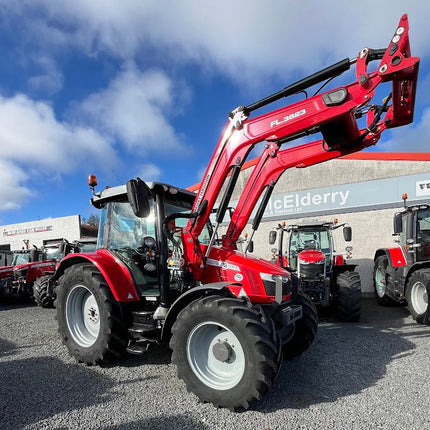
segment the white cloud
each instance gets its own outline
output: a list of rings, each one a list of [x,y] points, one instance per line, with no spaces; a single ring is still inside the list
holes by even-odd
[[[312,71],[348,56],[354,57],[363,46],[378,48],[386,46],[402,14],[407,11],[410,17],[412,46],[414,55],[428,55],[430,48],[427,42],[427,28],[430,15],[430,3],[419,0],[409,0],[406,8],[404,0],[347,2],[340,0],[298,2],[294,0],[273,0],[265,2],[254,0],[203,2],[199,0],[189,0],[185,2],[149,0],[124,0],[120,2],[113,0],[77,0],[59,4],[50,0],[23,0],[16,2],[0,0],[17,13],[35,15],[37,19],[37,27],[31,18],[27,24],[41,36],[46,36],[43,42],[49,45],[69,43],[77,45],[94,56],[101,50],[123,59],[137,58],[142,49],[153,47],[163,50],[170,61],[174,60],[178,63],[194,61],[228,75],[238,82],[274,75],[282,76],[288,82],[289,75],[295,70]],[[44,21],[40,11],[45,11],[48,18]]]
[[[30,191],[29,184],[30,178],[60,176],[94,164],[106,167],[111,166],[115,157],[110,141],[93,129],[61,122],[56,119],[52,107],[46,103],[34,101],[22,94],[9,98],[0,97],[0,210],[17,209],[35,194]]]
[[[143,180],[148,181],[157,181],[161,178],[162,172],[160,168],[154,164],[148,163],[149,164],[144,164],[141,168],[139,172],[136,176],[140,176]]]
[[[165,114],[171,110],[173,99],[173,86],[169,78],[163,72],[154,70],[143,73],[137,70],[133,65],[129,64],[116,78],[112,80],[107,88],[89,96],[78,108],[85,117],[89,118],[103,130],[118,138],[130,149],[157,149],[162,151],[168,148],[175,148],[179,149],[181,145],[173,127],[169,123]]]
[[[28,181],[28,176],[25,171],[14,164],[0,159],[0,211],[12,210],[20,207],[30,197],[31,193],[30,189],[23,184]]]
[[[52,58],[44,56],[34,58],[35,64],[38,64],[40,68],[40,74],[34,75],[30,78],[28,82],[30,89],[46,94],[54,94],[62,88],[64,79],[61,71],[58,66]]]
[[[0,156],[5,160],[9,160],[31,168],[33,165],[53,171],[70,172],[82,163],[93,157],[102,164],[110,164],[114,158],[114,153],[108,139],[90,128],[76,126],[58,121],[51,106],[47,103],[34,101],[24,95],[20,94],[10,98],[0,97]]]

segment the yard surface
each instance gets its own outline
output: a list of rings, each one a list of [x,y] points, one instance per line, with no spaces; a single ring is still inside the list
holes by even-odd
[[[236,413],[198,402],[194,395],[186,391],[185,386],[176,376],[176,369],[170,362],[169,348],[161,347],[142,356],[128,356],[110,367],[88,367],[78,363],[69,356],[58,337],[54,309],[43,309],[33,305],[0,305],[0,425],[1,429],[198,429],[255,429],[259,430],[290,429],[424,429],[429,427],[430,393],[430,327],[417,325],[410,316],[406,308],[385,308],[377,306],[373,299],[364,299],[361,323],[350,324],[340,323],[328,317],[321,317],[317,339],[309,350],[299,358],[284,364],[275,384],[266,396],[247,411]]]

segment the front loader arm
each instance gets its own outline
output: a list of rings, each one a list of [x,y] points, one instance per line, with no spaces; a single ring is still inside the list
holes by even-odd
[[[186,260],[197,264],[202,269],[204,265],[204,256],[198,237],[207,222],[227,176],[232,176],[217,214],[217,223],[221,222],[239,172],[252,148],[258,143],[263,141],[278,148],[273,154],[279,156],[279,148],[283,143],[318,132],[324,137],[321,141],[297,147],[285,154],[277,168],[275,163],[268,164],[278,172],[273,177],[268,173],[260,173],[264,166],[273,156],[264,151],[247,185],[248,198],[243,192],[234,220],[235,226],[231,225],[229,230],[231,237],[225,243],[235,241],[249,218],[251,206],[246,199],[255,202],[266,184],[263,178],[274,180],[288,167],[313,164],[357,151],[375,143],[385,128],[400,126],[412,122],[419,62],[419,58],[410,56],[407,15],[403,15],[394,36],[386,50],[361,49],[357,60],[345,59],[266,98],[250,105],[240,107],[232,113],[202,181],[193,207],[194,219],[190,220],[183,234]],[[357,82],[328,91],[254,118],[249,118],[252,111],[344,72],[356,62]],[[379,84],[392,81],[392,92],[382,107],[369,105]],[[376,71],[367,73],[368,62],[383,58]],[[367,128],[362,130],[358,127],[357,118],[367,113]],[[291,160],[285,159],[295,154]]]

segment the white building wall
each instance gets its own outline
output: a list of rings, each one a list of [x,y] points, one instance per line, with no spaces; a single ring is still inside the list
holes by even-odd
[[[43,240],[50,239],[57,239],[64,238],[70,241],[76,240],[80,238],[80,215],[73,215],[59,218],[48,218],[40,220],[23,223],[0,226],[0,245],[5,245],[10,244],[11,250],[18,250],[26,247],[26,241],[30,249],[34,245],[38,247],[42,246]]]

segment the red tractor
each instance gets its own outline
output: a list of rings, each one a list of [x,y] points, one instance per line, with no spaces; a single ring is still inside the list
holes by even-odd
[[[374,261],[374,285],[375,293],[378,303],[382,305],[407,304],[412,317],[417,323],[430,325],[429,302],[428,298],[430,294],[430,204],[422,204],[406,206],[407,195],[403,195],[405,206],[404,210],[394,215],[394,234],[398,235],[397,246],[390,248],[378,249],[375,254]]]
[[[273,246],[278,235],[278,247],[272,250],[275,256],[275,262],[295,274],[298,278],[300,289],[311,298],[312,302],[317,306],[326,307],[333,305],[336,316],[342,321],[355,322],[359,320],[361,312],[361,284],[359,275],[355,270],[356,265],[346,264],[344,256],[335,252],[333,235],[332,231],[343,226],[343,235],[346,242],[351,241],[352,235],[351,227],[344,224],[337,224],[337,219],[333,222],[306,222],[293,225],[279,224],[276,230],[270,231],[269,242]],[[346,258],[350,258],[352,247],[346,247]],[[287,233],[286,250],[282,250],[285,243],[285,233]]]
[[[172,361],[188,388],[203,401],[231,409],[246,408],[265,394],[274,382],[284,359],[302,354],[313,343],[317,328],[317,312],[309,298],[298,290],[298,283],[284,268],[238,251],[236,244],[253,211],[257,207],[252,223],[252,236],[257,229],[271,193],[281,173],[289,167],[305,167],[361,150],[376,143],[384,129],[412,123],[419,58],[410,55],[407,15],[403,15],[387,49],[375,50],[364,48],[356,60],[345,59],[248,106],[241,106],[232,112],[196,194],[162,183],[146,183],[139,178],[128,181],[127,185],[95,192],[96,180],[90,175],[90,185],[93,190],[92,204],[101,210],[98,247],[94,254],[70,254],[63,259],[55,274],[57,299],[55,303],[60,336],[71,354],[80,362],[98,364],[113,360],[124,352],[143,353],[152,345],[168,342],[172,351]],[[252,112],[281,98],[296,94],[345,72],[356,62],[357,79],[354,83],[324,92],[254,118]],[[222,223],[243,164],[254,147],[262,141],[266,145],[243,190],[221,244],[217,243],[218,226]],[[297,138],[321,131],[323,139],[280,151],[283,144]],[[392,91],[380,106],[370,103],[377,87],[386,82]],[[382,60],[376,71],[368,73],[367,64],[374,60]],[[213,229],[209,221],[216,202],[218,206]],[[367,116],[366,126],[361,129],[356,121]]]
[[[11,266],[7,268],[3,268],[3,272],[6,276],[0,281],[0,301],[7,301],[11,299],[30,299],[32,296],[33,284],[36,279],[43,275],[44,271],[55,267],[55,261],[49,260],[43,250],[35,248],[30,250],[16,252]]]
[[[11,264],[6,266],[0,267],[0,281],[12,275],[14,266],[25,264],[29,262],[30,260],[30,250],[18,250],[16,251],[12,251],[12,259]]]
[[[0,269],[0,296],[3,300],[12,299],[29,299],[34,297],[36,303],[44,307],[48,307],[52,306],[54,300],[47,290],[47,279],[52,278],[58,263],[64,256],[71,252],[79,250],[76,244],[71,244],[65,239],[51,239],[43,241],[43,245],[41,249],[35,248],[30,250],[14,251],[12,266]]]

